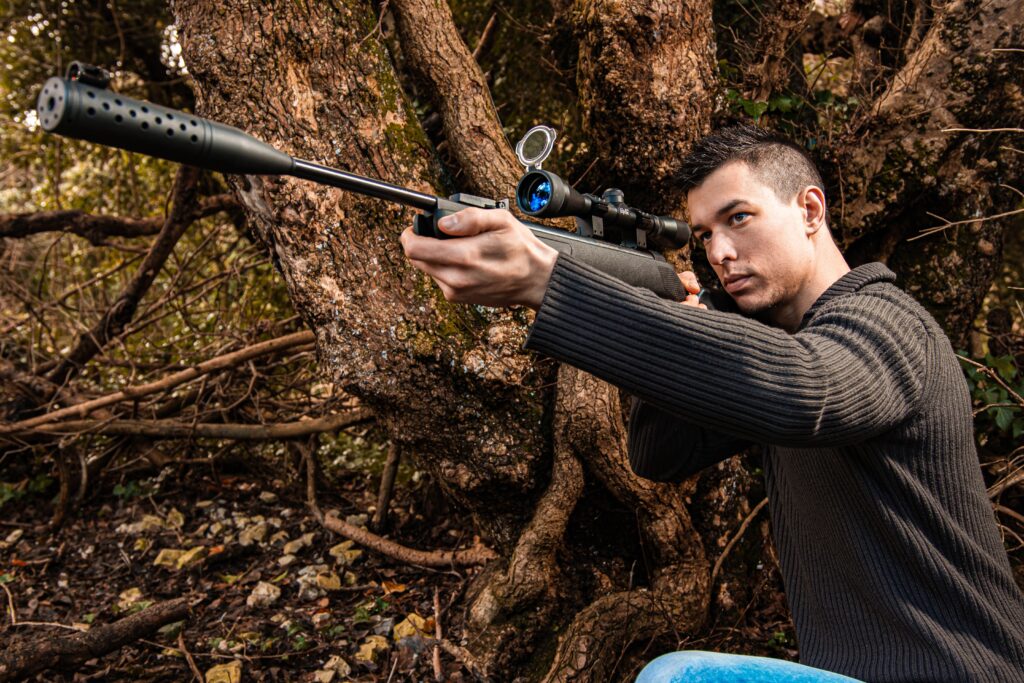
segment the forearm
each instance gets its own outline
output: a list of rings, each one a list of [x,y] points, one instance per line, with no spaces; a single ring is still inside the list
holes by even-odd
[[[700,310],[666,302],[642,290],[625,285],[571,259],[560,257],[551,275],[549,286],[526,346],[580,368],[622,388],[669,413],[689,415],[696,422],[745,440],[796,446],[851,443],[884,431],[912,409],[920,392],[918,363],[910,321],[896,320],[895,329],[903,328],[909,336],[875,348],[878,331],[851,329],[863,323],[837,315],[832,323],[818,325],[815,332],[792,335],[734,314]]]

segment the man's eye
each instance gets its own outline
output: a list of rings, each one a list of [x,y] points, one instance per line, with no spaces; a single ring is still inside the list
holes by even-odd
[[[729,217],[732,224],[737,224],[743,222],[751,214],[744,212],[738,212]]]
[[[707,231],[698,233],[697,237],[698,241],[703,242],[707,242],[710,238],[711,234]]]

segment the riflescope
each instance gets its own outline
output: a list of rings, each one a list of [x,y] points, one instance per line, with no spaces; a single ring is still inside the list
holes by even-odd
[[[655,215],[627,206],[622,192],[617,189],[606,190],[601,197],[578,192],[556,174],[538,169],[531,169],[521,179],[518,185],[516,195],[518,206],[525,214],[536,217],[575,216],[589,223],[595,237],[620,242],[631,241],[631,230],[637,230],[636,244],[642,247],[646,246],[645,235],[676,247],[683,247],[689,239],[691,232],[687,223],[668,217]]]

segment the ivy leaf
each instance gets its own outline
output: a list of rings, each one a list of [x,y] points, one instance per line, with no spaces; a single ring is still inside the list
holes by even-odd
[[[742,100],[741,104],[745,113],[758,121],[768,108],[769,106],[767,102],[762,102],[746,100]]]
[[[1008,355],[995,357],[987,353],[985,360],[987,365],[997,371],[1004,381],[1011,382],[1017,373],[1017,369],[1012,356]]]
[[[1005,407],[1000,407],[995,410],[995,422],[997,427],[1003,432],[1007,432],[1014,421],[1014,412],[1012,409]]]
[[[1019,417],[1014,419],[1012,423],[1012,437],[1015,439],[1019,438],[1024,432],[1024,417]]]

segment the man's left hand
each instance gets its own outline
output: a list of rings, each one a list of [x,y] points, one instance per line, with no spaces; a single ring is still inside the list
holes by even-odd
[[[431,276],[438,284],[447,300],[495,307],[518,305],[526,305],[536,310],[540,307],[558,252],[542,242],[524,225],[505,210],[468,208],[438,220],[438,227],[444,232],[459,238],[443,240],[415,235],[411,227],[402,233],[401,242],[406,255],[416,267]]]

